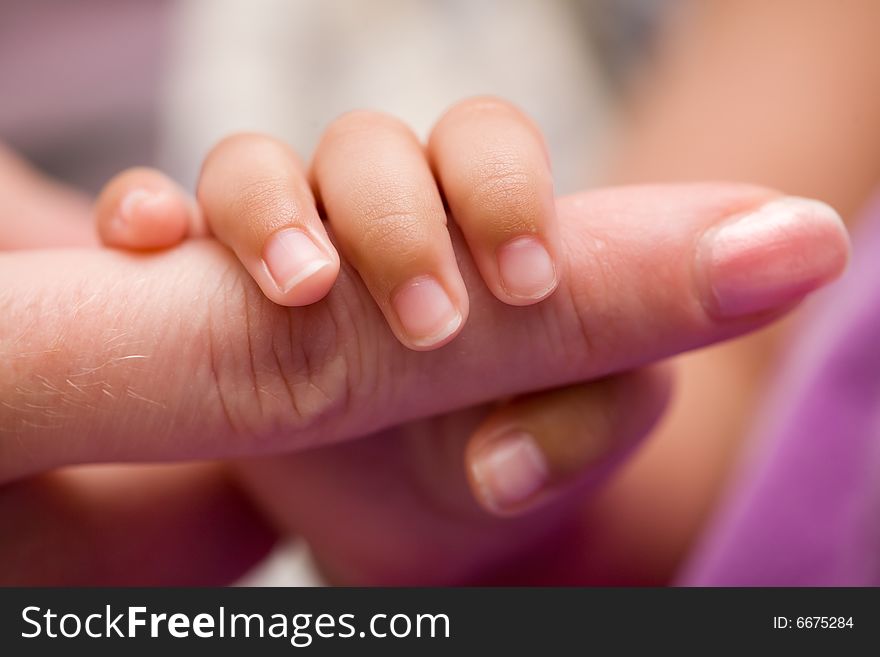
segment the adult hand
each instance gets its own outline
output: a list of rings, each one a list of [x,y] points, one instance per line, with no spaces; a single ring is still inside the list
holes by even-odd
[[[606,375],[635,367],[672,353],[748,331],[766,323],[807,292],[836,275],[846,261],[847,241],[836,217],[821,206],[794,201],[772,204],[748,219],[724,224],[725,219],[756,209],[773,196],[769,191],[745,187],[700,186],[603,190],[561,200],[558,208],[563,232],[566,285],[548,302],[527,310],[505,307],[477,294],[477,309],[455,347],[428,354],[409,353],[390,339],[356,281],[346,276],[327,301],[308,309],[286,310],[267,304],[223,251],[199,243],[156,258],[73,252],[7,255],[0,257],[0,277],[25,276],[4,290],[3,350],[8,354],[2,375],[3,477],[12,478],[68,462],[197,458],[288,450],[351,438],[403,422],[513,394]],[[467,280],[473,280],[473,265],[463,262]]]
[[[323,572],[332,582],[357,585],[494,583],[581,584],[664,584],[671,575],[667,555],[644,554],[640,530],[627,529],[633,522],[650,525],[667,521],[638,516],[645,500],[595,495],[598,488],[659,418],[670,386],[664,372],[649,369],[523,397],[518,401],[473,408],[392,428],[357,442],[285,456],[249,460],[239,464],[244,481],[283,531],[300,534],[308,541]],[[514,457],[500,456],[498,466],[501,494],[526,487],[528,503],[504,510],[517,516],[501,519],[487,515],[470,494],[462,464],[480,466],[471,456],[487,442],[506,455],[513,449],[497,437],[515,435],[523,429],[537,440],[548,468],[541,472],[522,451]],[[753,220],[775,235],[773,249],[780,248],[793,235],[766,214]],[[810,220],[793,212],[782,221],[803,221],[799,228],[810,232]],[[773,272],[796,271],[800,265],[792,260]],[[757,273],[760,254],[753,253],[752,275]],[[477,486],[478,497],[486,506],[486,492]],[[743,232],[736,237],[743,242],[752,237]],[[667,494],[655,486],[654,496]],[[780,207],[783,216],[793,208]]]
[[[267,552],[275,537],[224,468],[214,464],[162,466],[126,466],[62,469],[0,484],[0,524],[4,529],[0,543],[0,585],[220,584],[232,581]],[[88,196],[45,177],[0,144],[0,251],[66,246],[87,248],[97,245]],[[12,372],[24,354],[7,339],[27,327],[16,323],[16,318],[4,316],[0,333],[5,368]],[[16,446],[27,459],[26,434],[15,427],[17,423],[5,415],[0,423],[0,444],[5,446],[20,437],[25,441]],[[0,407],[6,409],[23,390],[10,392],[8,385],[0,396]],[[3,279],[2,287],[9,292],[19,277],[14,273]],[[65,409],[68,399],[57,407],[43,409],[46,418]],[[53,311],[49,308],[42,321],[50,321]],[[37,314],[26,321],[41,321]],[[17,299],[24,304],[35,299]]]

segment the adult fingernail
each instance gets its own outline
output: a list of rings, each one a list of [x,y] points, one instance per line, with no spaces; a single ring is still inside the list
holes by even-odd
[[[478,491],[485,504],[496,511],[510,510],[531,498],[543,488],[549,479],[549,466],[538,444],[530,434],[520,431],[513,431],[482,447],[474,456],[471,467],[471,472]]]
[[[517,237],[498,248],[497,259],[502,286],[511,297],[524,300],[537,301],[549,295],[557,286],[557,275],[553,261],[548,251],[539,239],[532,236]]]
[[[462,316],[451,300],[448,294],[436,279],[431,276],[422,276],[413,279],[401,286],[392,297],[392,305],[404,330],[413,346],[420,347],[430,347],[440,343],[454,333],[462,323]]]
[[[264,248],[263,260],[274,282],[282,293],[286,293],[324,268],[332,264],[332,260],[323,249],[319,247],[311,237],[299,229],[289,228],[274,233],[267,241]]]
[[[795,301],[837,277],[845,269],[849,252],[848,238],[841,218],[830,206],[817,201],[793,197],[787,197],[768,203],[752,212],[728,221],[708,231],[702,239],[700,255],[708,285],[707,307],[712,314],[730,318],[774,309]]]

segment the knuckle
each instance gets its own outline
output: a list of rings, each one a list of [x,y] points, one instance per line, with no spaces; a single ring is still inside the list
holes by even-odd
[[[322,141],[322,145],[334,143],[341,139],[346,141],[354,137],[374,135],[379,131],[394,132],[413,136],[411,129],[401,120],[391,115],[372,110],[357,109],[346,112],[334,119],[325,131]]]
[[[266,170],[277,169],[280,177],[294,169],[302,169],[302,161],[294,149],[279,139],[260,133],[240,132],[224,137],[210,150],[204,160],[198,190],[202,191],[205,181],[211,179],[208,173],[224,164],[232,163],[235,167],[237,174],[246,178],[252,174],[251,169],[258,171],[262,175]],[[258,163],[256,167],[247,166],[246,163]],[[226,180],[226,176],[220,176],[221,180]]]
[[[527,118],[521,110],[511,102],[499,97],[490,95],[481,95],[464,99],[453,104],[437,125],[441,125],[449,121],[457,121],[458,119],[471,117],[475,115],[488,115],[492,117],[500,116],[521,119]]]
[[[460,101],[449,108],[437,122],[432,130],[429,141],[434,147],[451,136],[466,134],[496,135],[501,134],[520,136],[524,129],[537,142],[543,142],[542,131],[534,120],[519,107],[504,99],[492,96],[477,96]]]
[[[354,181],[352,197],[354,214],[359,219],[347,229],[356,233],[348,239],[358,256],[369,255],[374,258],[390,255],[398,262],[421,256],[433,247],[432,237],[445,226],[445,213],[439,204],[435,206],[424,190],[415,189],[406,181],[374,171],[370,175],[369,180]]]
[[[224,138],[211,152],[206,159],[197,190],[197,198],[213,228],[220,233],[248,231],[258,238],[273,228],[299,222],[305,211],[297,189],[298,157],[287,145],[271,137],[250,133],[240,133]],[[221,161],[235,164],[236,174],[233,182],[225,170],[229,165],[220,165]],[[252,170],[242,167],[240,162],[259,161],[261,166]],[[211,175],[212,168],[216,165],[217,175]]]
[[[237,154],[242,150],[261,149],[276,151],[288,148],[279,141],[268,135],[256,132],[236,132],[223,138],[212,147],[205,159],[205,168],[217,159],[232,154]]]
[[[284,439],[284,446],[299,448],[332,431],[333,422],[343,418],[350,407],[353,392],[362,388],[355,378],[361,370],[362,348],[354,330],[356,320],[339,307],[333,309],[327,304],[319,304],[302,312],[293,312],[267,301],[257,287],[241,275],[235,275],[222,285],[217,303],[212,304],[209,332],[211,367],[218,405],[231,433],[245,442],[262,439],[273,442]]]
[[[420,251],[427,241],[425,222],[417,214],[390,212],[376,215],[364,223],[362,241],[362,248],[370,252],[383,252],[394,251],[397,259],[405,258],[414,251]]]
[[[400,236],[420,236],[424,231],[428,218],[427,204],[420,196],[417,190],[409,189],[404,182],[381,176],[364,182],[353,196],[356,200],[356,211],[367,240],[385,239],[396,234]]]
[[[633,335],[634,330],[645,333],[639,338],[649,344],[653,339],[652,334],[655,327],[648,323],[638,327],[633,327],[632,316],[638,309],[633,305],[639,303],[620,276],[621,264],[610,245],[597,235],[585,241],[582,248],[577,250],[581,257],[591,263],[589,274],[584,272],[579,276],[567,276],[565,285],[560,286],[557,325],[566,329],[564,335],[559,336],[559,343],[564,350],[567,359],[574,363],[588,361],[597,375],[607,374],[602,360],[617,352],[621,335]]]
[[[475,163],[470,173],[469,196],[469,204],[478,210],[480,215],[487,218],[494,229],[506,232],[533,231],[537,229],[542,209],[541,184],[534,173],[523,164],[515,153],[499,151],[485,156]]]
[[[273,227],[301,223],[302,209],[297,202],[288,178],[279,175],[259,178],[243,182],[236,195],[232,198],[228,207],[232,217],[236,218],[257,237]]]
[[[598,355],[602,353],[597,342],[600,323],[593,312],[589,293],[570,285],[561,287],[554,296],[554,303],[549,305],[544,316],[546,330],[543,335],[550,338],[555,350],[553,357],[572,365],[576,370],[588,363],[593,364]]]

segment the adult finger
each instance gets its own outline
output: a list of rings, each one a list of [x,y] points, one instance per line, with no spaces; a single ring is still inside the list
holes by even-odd
[[[838,216],[826,205],[798,199],[779,199],[769,191],[743,186],[707,185],[608,189],[562,199],[558,205],[565,247],[565,276],[557,295],[538,305],[515,309],[476,289],[470,322],[451,348],[416,354],[398,343],[357,278],[347,271],[325,303],[290,311],[267,303],[217,247],[198,243],[146,258],[111,252],[10,253],[0,255],[2,317],[0,375],[0,478],[67,462],[224,456],[289,450],[356,437],[395,424],[515,394],[598,378],[762,327],[793,306],[800,298],[841,274],[848,257],[848,239]],[[466,281],[477,277],[473,264],[461,259]]]
[[[659,417],[669,397],[671,379],[663,370],[649,369],[592,382],[529,395],[503,404],[491,412],[474,433],[467,447],[465,458],[471,486],[478,501],[489,511],[501,515],[521,514],[557,498],[578,483],[580,488],[600,482],[611,470],[649,431]]]
[[[358,441],[290,455],[240,461],[234,465],[249,492],[282,531],[295,532],[308,542],[325,575],[336,584],[451,585],[484,581],[499,565],[519,557],[547,539],[570,519],[578,503],[617,469],[657,419],[668,391],[669,378],[653,369],[554,391],[530,395],[502,406],[471,409],[405,425]],[[510,440],[507,429],[531,435],[532,448],[502,447],[503,452],[480,462],[486,452]],[[547,476],[538,490],[532,477],[536,469]]]

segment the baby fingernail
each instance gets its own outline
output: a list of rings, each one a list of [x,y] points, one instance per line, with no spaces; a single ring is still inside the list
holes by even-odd
[[[332,264],[331,258],[303,231],[293,228],[279,230],[269,238],[264,247],[263,260],[274,282],[282,293],[286,293],[324,268]]]
[[[540,240],[532,236],[517,237],[497,249],[497,259],[502,286],[508,294],[517,299],[536,301],[545,297],[554,290],[557,284],[556,270],[550,254]]]
[[[422,276],[413,279],[398,289],[392,298],[392,305],[400,321],[401,326],[415,347],[429,347],[439,343],[456,331],[462,323],[462,317],[447,293],[437,280],[431,276]]]
[[[737,317],[773,309],[795,301],[837,277],[845,268],[849,253],[848,238],[840,216],[829,206],[821,202],[794,197],[788,197],[770,202],[750,213],[710,229],[702,239],[700,255],[710,293],[708,304],[710,312],[723,317]]]
[[[138,212],[144,209],[148,209],[155,205],[163,203],[172,197],[167,192],[159,192],[141,188],[137,188],[130,191],[125,194],[119,203],[118,210],[113,219],[115,224],[120,227],[125,225],[134,220]]]
[[[508,510],[528,500],[544,487],[549,479],[549,467],[541,450],[532,436],[526,432],[515,431],[493,441],[488,445],[481,448],[474,457],[471,467],[473,477],[482,498],[489,507],[497,511]]]

